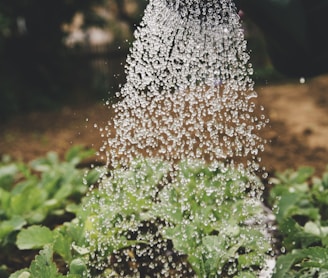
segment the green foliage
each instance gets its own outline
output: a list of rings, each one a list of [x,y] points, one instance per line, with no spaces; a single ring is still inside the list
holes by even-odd
[[[112,172],[110,178],[103,180],[103,188],[93,193],[89,203],[90,212],[84,218],[84,224],[91,253],[97,254],[96,259],[97,263],[103,267],[111,253],[116,252],[120,249],[135,246],[139,244],[154,245],[156,241],[171,240],[175,250],[182,254],[187,255],[187,259],[198,277],[218,277],[222,271],[236,274],[255,272],[263,267],[265,254],[270,248],[267,240],[257,227],[245,225],[246,222],[260,216],[263,209],[246,196],[246,184],[250,181],[239,173],[228,169],[221,169],[210,170],[208,166],[197,162],[181,163],[174,172],[176,176],[173,182],[166,182],[170,179],[168,165],[162,162],[146,160],[133,162],[128,170],[119,169]],[[139,233],[136,239],[130,237],[128,232],[135,231],[142,227],[142,223],[156,224],[162,238],[157,240],[155,235],[147,233]]]
[[[283,238],[282,244],[288,253],[280,256],[277,261],[276,272],[274,277],[326,277],[328,270],[327,259],[328,261],[328,204],[327,200],[328,192],[328,173],[325,173],[321,179],[313,177],[314,170],[312,168],[304,167],[295,172],[291,171],[287,171],[283,173],[277,174],[277,179],[273,179],[274,185],[271,191],[271,200],[272,204],[276,209],[276,214],[279,231]]]
[[[54,267],[54,262],[50,257],[54,254],[59,255],[69,267],[68,277],[86,277],[87,273],[93,277],[118,277],[108,259],[115,253],[119,255],[119,251],[145,246],[153,246],[171,241],[175,252],[185,255],[195,274],[199,277],[219,277],[223,273],[239,277],[256,277],[256,273],[263,267],[266,253],[270,247],[267,240],[255,224],[257,219],[263,215],[261,205],[250,201],[246,191],[248,182],[254,182],[232,169],[222,168],[211,169],[206,165],[196,162],[181,163],[172,171],[168,164],[159,161],[147,160],[135,160],[128,169],[114,169],[107,178],[104,174],[100,186],[94,188],[83,200],[80,206],[72,208],[77,215],[75,219],[58,226],[52,230],[43,226],[35,225],[21,230],[18,234],[16,243],[19,249],[42,249],[29,268],[14,273],[10,278],[23,277],[19,275],[33,275],[39,270],[54,276],[46,277],[62,277]],[[48,172],[47,163],[35,164],[43,166],[39,169]],[[145,231],[144,227],[151,227],[155,225],[157,229],[151,228]],[[249,220],[254,224],[246,224]],[[131,235],[137,232],[137,236]]]
[[[20,163],[6,163],[0,166],[0,246],[4,246],[15,241],[15,235],[24,225],[29,225],[46,223],[48,219],[63,216],[72,210],[72,204],[78,203],[89,187],[92,184],[99,178],[96,170],[92,170],[85,174],[85,170],[76,168],[78,164],[83,159],[92,155],[94,151],[86,150],[80,147],[74,147],[66,154],[66,161],[62,162],[59,161],[57,154],[53,153],[49,153],[45,158],[37,159],[28,164]]]
[[[37,255],[35,259],[32,263],[29,269],[25,269],[21,270],[10,276],[10,278],[21,278],[44,277],[59,278],[64,276],[57,272],[59,271],[58,270],[56,266],[56,265],[53,261],[53,251],[51,245],[45,245],[43,250],[41,250],[39,255]]]
[[[79,247],[75,244],[81,244],[86,241],[82,229],[76,218],[73,221],[64,223],[52,230],[48,228],[37,225],[31,226],[25,229],[22,229],[18,234],[16,243],[18,248],[21,250],[42,249],[39,257],[37,256],[31,265],[29,269],[25,269],[22,271],[31,273],[33,277],[63,277],[62,275],[57,274],[58,270],[53,260],[53,255],[56,254],[60,256],[65,263],[69,265],[69,270],[70,274],[65,276],[66,277],[84,277],[87,270],[85,255],[89,253],[89,250],[85,248]],[[41,270],[45,271],[46,269],[54,275],[59,275],[57,276],[33,276],[36,266]],[[21,276],[16,276],[23,272],[20,270],[11,275],[11,278]]]
[[[328,249],[325,247],[311,247],[303,249],[297,249],[292,252],[285,255],[279,257],[276,262],[277,266],[273,278],[286,277],[298,277],[302,278],[317,277],[324,278],[322,277],[327,277],[328,271]]]
[[[237,172],[229,169],[221,170],[209,170],[206,165],[196,165],[184,163],[180,165],[177,182],[167,186],[159,193],[160,202],[155,206],[155,215],[170,224],[163,227],[163,233],[172,240],[175,247],[181,252],[188,255],[189,260],[198,277],[217,277],[225,267],[229,273],[239,274],[250,271],[257,271],[252,267],[259,268],[263,265],[264,254],[271,248],[263,235],[257,228],[245,225],[244,223],[259,216],[262,210],[261,205],[248,198],[246,192],[247,184],[252,182]],[[240,250],[248,250],[240,255]]]
[[[168,171],[168,165],[161,162],[156,163],[147,160],[143,161],[134,161],[129,170],[121,169],[117,169],[113,171],[108,179],[104,178],[102,181],[102,187],[98,190],[93,191],[90,197],[86,199],[86,209],[79,215],[82,220],[88,239],[91,254],[101,252],[104,259],[116,250],[135,244],[136,240],[129,240],[127,234],[131,230],[137,230],[142,221],[154,220],[152,213],[154,209],[156,195],[158,191],[158,186],[164,176]],[[107,250],[105,253],[102,248]]]
[[[42,249],[44,245],[48,244],[53,242],[54,240],[53,234],[49,228],[45,227],[37,226],[33,225],[21,231],[18,235],[16,242],[17,246],[20,250],[37,249]]]
[[[264,213],[261,205],[249,196],[249,184],[259,184],[256,179],[223,166],[214,168],[198,162],[182,162],[173,169],[166,163],[150,159],[133,161],[128,169],[115,169],[109,173],[104,169],[91,170],[88,174],[76,167],[82,160],[92,154],[77,146],[67,152],[64,162],[60,162],[56,154],[51,153],[28,164],[5,162],[0,167],[1,210],[0,235],[2,248],[14,244],[21,250],[41,250],[29,267],[13,273],[10,277],[114,277],[119,275],[110,259],[115,254],[125,261],[124,250],[128,250],[127,255],[138,260],[138,254],[134,250],[158,245],[166,248],[172,242],[172,252],[184,257],[197,277],[257,277],[259,270],[263,268],[270,245],[257,223]],[[278,228],[285,251],[277,259],[274,277],[326,277],[328,273],[328,203],[326,197],[328,193],[328,173],[324,174],[321,179],[313,177],[313,168],[301,168],[297,172],[289,171],[277,174],[268,200],[275,209]],[[76,218],[51,227],[43,225],[50,215],[62,216],[67,212],[75,213]],[[67,269],[60,269],[53,257],[60,257]],[[86,195],[87,189],[91,184],[97,185]],[[6,266],[2,265],[1,272],[6,273]],[[95,184],[101,176],[100,184]]]

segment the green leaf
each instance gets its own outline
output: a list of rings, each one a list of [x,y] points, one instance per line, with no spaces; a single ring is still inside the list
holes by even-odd
[[[81,206],[77,204],[73,203],[71,203],[67,205],[65,209],[67,212],[71,213],[76,214],[81,211]]]
[[[54,230],[54,239],[53,250],[58,254],[67,262],[71,261],[72,257],[71,248],[72,243],[72,239],[70,235],[67,232],[67,227],[65,226],[60,226],[58,229]]]
[[[39,172],[47,172],[59,164],[59,161],[58,154],[54,152],[50,152],[48,153],[47,153],[46,157],[38,158],[30,162],[29,164],[32,169]]]
[[[51,167],[47,172],[43,172],[41,178],[41,179],[38,184],[38,188],[39,187],[45,190],[47,193],[48,198],[51,198],[57,191],[61,183],[63,178],[67,172],[67,170],[65,174],[65,172],[60,173],[58,170],[58,169]]]
[[[294,263],[300,256],[299,254],[294,254],[290,253],[290,254],[283,255],[278,257],[276,264],[276,265],[272,278],[277,278],[288,277],[287,274],[290,270]]]
[[[17,242],[16,240],[17,247],[21,250],[36,249],[40,249],[47,244],[50,244],[54,242],[54,237],[53,233],[50,229],[46,227],[38,226],[34,225],[29,227],[28,228],[21,231],[20,232],[17,236]]]
[[[295,178],[293,179],[293,183],[297,183],[300,184],[305,182],[314,174],[315,170],[313,167],[300,167],[297,172],[297,174]]]
[[[92,185],[98,181],[101,175],[101,170],[99,169],[92,169],[88,171],[87,172],[85,178],[87,185]]]
[[[84,223],[81,222],[76,218],[69,222],[63,224],[63,225],[65,228],[65,232],[70,238],[74,239],[74,241],[76,244],[81,246],[86,245],[85,236]]]
[[[47,200],[47,192],[37,187],[32,183],[27,186],[20,192],[12,195],[11,199],[10,208],[10,213],[13,215],[21,215],[30,223],[39,223],[44,220],[47,214],[47,211],[44,211],[42,208],[43,203]]]
[[[290,185],[301,184],[305,183],[314,173],[314,168],[310,167],[301,167],[296,171],[294,171],[289,169],[282,173],[276,173],[277,178],[279,179],[282,184]]]
[[[14,216],[14,217],[8,220],[0,222],[0,243],[4,243],[3,242],[8,235],[14,231],[17,231],[21,229],[26,223],[25,219],[19,216]]]
[[[303,260],[302,264],[300,264],[304,267],[313,267],[323,269],[328,269],[328,250],[327,248],[319,247],[309,247],[309,248],[301,250],[300,253],[307,260]]]
[[[242,271],[241,273],[234,276],[234,278],[257,278],[258,276],[253,273],[245,271]]]
[[[79,254],[81,255],[85,255],[90,253],[90,250],[89,249],[85,247],[82,247],[75,245],[73,242],[72,247],[74,250],[75,251]]]
[[[79,277],[81,277],[85,276],[87,272],[87,268],[86,264],[84,260],[80,258],[79,258],[72,260],[69,267],[71,275],[72,274],[76,274],[81,276]]]
[[[328,270],[328,251],[326,248],[318,247],[311,247],[307,248],[298,250],[294,250],[294,252],[278,257],[274,274],[272,278],[289,277],[295,277],[291,275],[294,273],[308,273],[304,276],[296,276],[299,277],[313,277],[316,272],[323,270],[322,274]],[[308,274],[312,273],[313,275]]]
[[[51,245],[45,245],[43,250],[40,251],[39,255],[36,256],[35,260],[31,263],[30,270],[32,277],[44,277],[55,278],[64,277],[64,276],[58,273],[57,267],[55,263],[53,261],[53,251]]]
[[[279,208],[277,215],[276,215],[278,223],[280,222],[288,216],[289,216],[289,211],[295,204],[301,200],[304,195],[303,193],[295,192],[284,192],[283,195],[279,195],[280,199],[277,204],[277,205]]]
[[[327,188],[328,190],[328,172],[327,172],[323,174],[322,180],[322,184],[326,190]],[[327,169],[328,171],[328,166]]]
[[[59,273],[56,265],[53,261],[53,251],[51,245],[46,245],[35,258],[32,262],[29,269],[23,269],[16,272],[11,275],[10,278],[47,278],[58,278],[65,277]]]
[[[228,244],[226,240],[224,238],[216,236],[205,236],[202,240],[202,247],[204,251],[203,257],[206,273],[214,275],[217,271],[222,269],[223,265],[229,260],[231,254],[228,250],[227,246]]]
[[[304,231],[307,233],[308,233],[312,234],[316,236],[320,236],[321,234],[321,230],[319,225],[311,221],[310,221],[306,223],[304,227]]]
[[[69,184],[62,184],[58,189],[54,196],[54,200],[55,199],[59,201],[64,200],[69,196],[71,195],[73,191],[73,187],[72,185],[68,183]],[[81,182],[82,184],[82,179]]]
[[[18,271],[17,271],[9,276],[9,278],[32,278],[31,273],[30,274],[29,269],[25,268],[26,269],[22,269]]]
[[[324,235],[322,239],[322,243],[323,247],[327,248],[328,246],[328,235]]]
[[[321,241],[321,238],[312,234],[305,232],[303,227],[302,227],[294,220],[290,218],[286,218],[285,220],[281,222],[279,226],[280,230],[280,231],[284,237],[283,240],[283,244],[285,248],[289,251],[290,251],[297,248],[305,248],[313,244]]]
[[[21,174],[23,174],[23,176],[27,179],[31,179],[33,176],[32,172],[31,174],[31,169],[28,167],[29,166],[23,163],[18,163],[17,166]]]
[[[8,216],[8,212],[10,209],[10,202],[11,196],[10,192],[7,191],[1,188],[0,189],[0,218],[3,215],[6,219]]]
[[[82,161],[82,160],[90,157],[94,155],[95,153],[96,152],[92,149],[86,149],[85,147],[77,145],[78,146],[73,146],[73,147],[69,149],[65,156],[65,160],[75,165]]]
[[[0,166],[0,188],[2,188],[8,190],[12,187],[15,180],[15,177],[18,172],[18,168],[16,164],[10,164],[8,165]]]

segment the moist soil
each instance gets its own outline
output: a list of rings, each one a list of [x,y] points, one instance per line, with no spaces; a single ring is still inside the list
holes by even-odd
[[[303,84],[297,80],[286,81],[278,84],[258,85],[256,89],[258,96],[257,102],[264,107],[265,113],[270,120],[269,124],[263,131],[263,136],[268,142],[262,155],[262,164],[269,174],[288,169],[296,169],[302,166],[313,166],[319,176],[323,172],[328,164],[328,74],[307,80]],[[26,162],[38,157],[43,156],[50,151],[55,151],[63,157],[65,152],[72,146],[78,144],[98,150],[102,144],[103,140],[99,127],[105,126],[107,122],[113,115],[113,111],[103,103],[91,103],[86,105],[66,106],[57,111],[43,112],[35,112],[14,117],[0,124],[0,155],[8,155],[14,159]],[[103,162],[101,157],[95,156],[95,162]]]

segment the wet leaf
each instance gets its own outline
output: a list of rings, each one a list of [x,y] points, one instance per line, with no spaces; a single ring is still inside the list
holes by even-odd
[[[26,229],[19,231],[21,232],[17,235],[17,239],[16,243],[19,249],[21,250],[36,249],[40,249],[47,244],[50,244],[54,242],[54,235],[52,231],[48,228],[47,227],[35,226],[31,226]]]

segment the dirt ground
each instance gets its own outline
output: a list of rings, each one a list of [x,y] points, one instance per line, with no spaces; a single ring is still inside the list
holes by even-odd
[[[316,168],[317,174],[321,174],[328,164],[328,74],[308,80],[302,85],[298,80],[274,85],[257,86],[258,98],[259,105],[263,105],[270,121],[269,125],[264,132],[264,137],[268,139],[265,151],[262,155],[262,165],[271,173],[301,166],[312,166]],[[103,126],[111,116],[111,112],[102,102],[78,107],[63,107],[60,111],[44,112],[36,112],[14,118],[4,123],[0,123],[0,156],[6,154],[15,159],[26,161],[44,155],[49,151],[55,151],[62,155],[73,145],[80,144],[98,150],[103,142],[98,130],[94,125]]]

